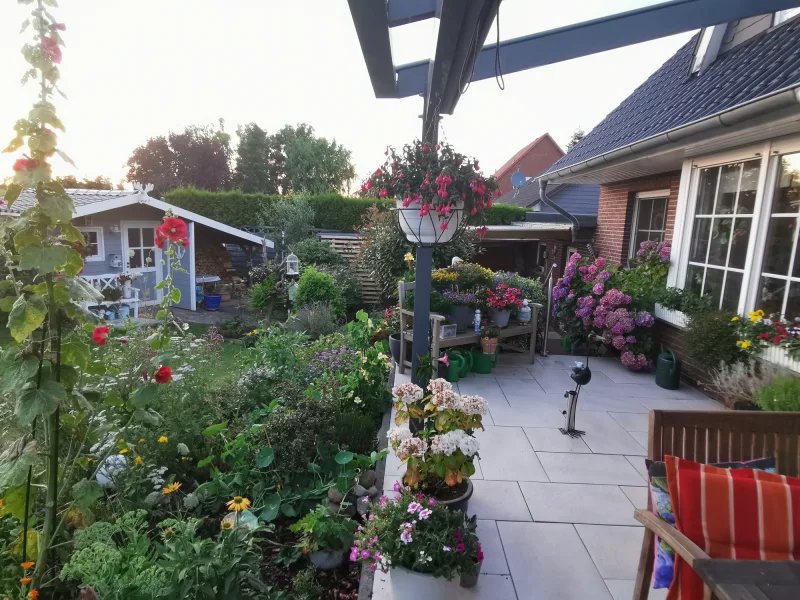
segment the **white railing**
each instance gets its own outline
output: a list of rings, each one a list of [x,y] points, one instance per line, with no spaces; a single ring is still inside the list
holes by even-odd
[[[96,289],[101,292],[106,289],[119,289],[123,292],[123,287],[118,279],[118,274],[114,273],[110,274],[84,275],[80,276],[87,281]],[[140,302],[138,288],[131,286],[132,298],[122,298],[116,301],[109,301],[105,300],[96,302],[85,301],[81,304],[85,307],[102,305],[103,306],[109,306],[117,304],[125,304],[130,305],[133,312],[133,319],[138,319],[139,306]]]

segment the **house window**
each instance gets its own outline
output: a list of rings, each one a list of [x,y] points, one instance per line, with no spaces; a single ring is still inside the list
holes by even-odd
[[[800,7],[794,8],[777,11],[773,16],[773,27],[787,21],[800,13]]]
[[[759,286],[757,306],[769,314],[779,313],[790,318],[800,315],[800,260],[797,256],[798,232],[800,225],[800,153],[781,155],[777,167],[777,178],[770,212]]]
[[[743,287],[745,265],[751,236],[754,211],[761,164],[759,159],[700,169],[698,180],[694,215],[692,220],[687,272],[685,282],[685,288],[699,295],[710,295],[715,305],[720,308],[737,311]]]
[[[538,247],[537,262],[538,267],[546,268],[547,258],[547,246],[543,243],[539,243]]]
[[[148,269],[152,270],[155,266],[155,257],[156,253],[155,238],[155,228],[151,227],[127,227],[128,264],[128,268],[133,269]]]
[[[82,232],[86,243],[85,258],[86,261],[105,261],[104,250],[103,227],[79,227],[78,229]]]
[[[637,194],[635,202],[633,224],[631,232],[631,241],[628,256],[633,257],[639,249],[642,242],[651,241],[659,243],[664,241],[669,200],[669,190]]]
[[[568,247],[567,249],[566,262],[570,262],[569,261],[574,254],[578,253],[578,251],[577,247]]]

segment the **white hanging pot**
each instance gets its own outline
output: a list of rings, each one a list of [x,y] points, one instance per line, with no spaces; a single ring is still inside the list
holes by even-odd
[[[463,219],[467,219],[463,209],[463,201],[452,202],[454,210],[448,215],[441,215],[432,209],[427,215],[421,216],[419,205],[413,204],[407,208],[403,208],[403,200],[397,200],[396,204],[400,226],[409,241],[415,244],[429,245],[444,244],[452,240],[459,230]],[[442,224],[447,224],[446,229],[442,229]]]

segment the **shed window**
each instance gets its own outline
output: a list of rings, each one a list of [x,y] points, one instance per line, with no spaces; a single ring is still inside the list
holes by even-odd
[[[85,252],[84,256],[86,261],[101,261],[105,260],[104,251],[103,231],[102,227],[78,227],[83,234],[85,241]]]

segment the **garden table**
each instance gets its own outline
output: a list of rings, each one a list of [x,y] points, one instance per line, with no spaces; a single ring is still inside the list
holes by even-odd
[[[795,600],[800,598],[800,561],[763,561],[708,559],[699,559],[694,561],[693,567],[714,595],[721,600]]]

